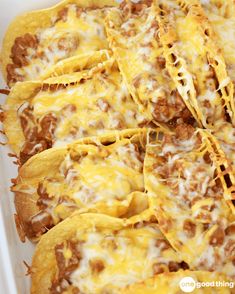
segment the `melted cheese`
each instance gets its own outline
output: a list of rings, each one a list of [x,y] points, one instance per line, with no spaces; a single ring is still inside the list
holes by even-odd
[[[234,151],[235,145],[235,129],[232,124],[228,123],[223,123],[218,125],[216,129],[212,132],[215,138],[213,144],[217,154],[218,160],[218,169],[220,170],[221,178],[220,176],[225,191],[224,196],[225,200],[227,200],[234,214],[235,213],[234,204],[229,201],[234,199],[234,195],[235,179],[234,175],[235,165],[235,155]],[[225,174],[228,177],[226,182]]]
[[[235,155],[234,151],[235,145],[235,128],[229,123],[224,123],[219,126],[218,127],[213,133],[215,135],[219,142],[220,146],[224,152],[224,153],[229,160],[231,161],[235,168]]]
[[[234,266],[232,262],[228,257],[232,257],[232,251],[231,251],[235,243],[235,236],[234,234],[231,236],[226,236],[222,246],[219,246],[215,249],[213,245],[208,245],[204,252],[200,255],[198,255],[196,259],[193,262],[194,266],[198,268],[198,270],[204,270],[206,269],[212,271],[216,270],[217,272],[221,272],[228,275],[228,276],[235,277],[235,271]]]
[[[234,16],[235,14],[235,9],[234,0],[200,0],[201,3],[203,7],[206,11],[209,11],[217,15],[221,16],[225,18],[229,18]]]
[[[216,163],[204,160],[208,154],[212,154],[212,149],[203,138],[201,143],[198,142],[198,134],[196,134],[189,141],[194,141],[194,145],[188,144],[187,140],[178,142],[172,135],[172,143],[166,143],[166,146],[174,145],[173,149],[164,148],[165,142],[159,142],[154,146],[147,146],[144,170],[145,178],[145,183],[150,199],[150,208],[156,209],[160,228],[174,248],[179,251],[185,260],[194,267],[203,270],[212,270],[210,255],[205,253],[209,250],[213,250],[213,257],[220,251],[220,263],[213,262],[213,270],[217,270],[226,274],[226,270],[228,265],[232,266],[231,260],[224,252],[223,246],[219,246],[220,249],[216,249],[209,241],[219,222],[223,231],[229,224],[231,213],[228,206],[223,198],[223,189],[215,183]],[[234,277],[235,269],[233,265],[233,269],[229,274]],[[203,257],[207,257],[206,261],[202,263]],[[206,223],[207,228],[203,227]]]
[[[105,9],[89,9],[85,10],[80,13],[77,12],[78,6],[74,5],[67,5],[68,11],[66,20],[62,20],[56,21],[52,19],[51,27],[41,29],[40,27],[36,32],[36,35],[39,42],[37,49],[29,49],[27,59],[29,65],[16,69],[16,73],[23,76],[25,80],[33,80],[44,75],[48,69],[50,67],[54,65],[59,61],[68,58],[72,56],[79,55],[93,51],[104,49],[108,48],[104,26]]]
[[[144,116],[139,113],[136,105],[129,94],[122,78],[113,60],[108,60],[97,72],[74,85],[69,84],[63,89],[56,89],[52,91],[42,90],[30,97],[30,104],[33,108],[33,114],[36,122],[38,122],[38,127],[40,130],[40,122],[45,115],[49,113],[53,114],[57,119],[56,127],[53,136],[53,146],[60,146],[80,138],[106,134],[118,129],[138,128],[143,123],[147,122]],[[103,73],[100,72],[104,69]]]
[[[113,51],[125,80],[128,88],[134,99],[138,104],[141,111],[147,114],[150,119],[154,118],[156,121],[167,122],[172,119],[179,116],[179,114],[186,106],[177,95],[175,86],[164,65],[163,48],[158,39],[158,25],[156,21],[156,14],[153,6],[144,8],[142,12],[138,15],[133,14],[127,15],[125,10],[118,9],[110,11],[106,21],[106,26],[110,45]],[[166,101],[167,105],[164,113],[161,107]]]
[[[154,276],[153,267],[155,263],[163,262],[167,265],[169,261],[178,261],[180,260],[172,248],[162,251],[156,244],[157,240],[164,238],[158,229],[146,226],[138,229],[131,229],[127,228],[114,233],[107,229],[102,231],[88,230],[82,233],[78,231],[77,238],[83,242],[81,251],[82,255],[82,259],[78,268],[71,275],[72,284],[80,289],[80,291],[87,293],[102,293],[112,291],[112,293],[120,293],[116,290],[145,279]],[[96,275],[93,271],[89,263],[93,260],[98,260],[102,261],[104,265],[104,269]]]
[[[235,53],[234,55],[235,49],[235,14],[231,14],[228,18],[225,13],[225,16],[217,10],[215,4],[205,5],[206,14],[210,20],[211,24],[217,35],[217,41],[223,53],[226,63],[228,72],[230,77],[235,85]],[[235,3],[228,4],[229,1],[226,1],[228,6],[228,11],[232,12],[233,8],[235,13]]]
[[[216,34],[216,40],[223,54],[226,64],[226,68],[230,78],[235,86],[235,58],[234,54],[235,46],[235,4],[233,0],[228,0],[224,1],[218,0],[213,0],[208,3],[203,3],[203,6],[207,15]],[[235,92],[233,86],[233,99],[230,99],[228,109],[228,113],[234,125],[235,113]]]
[[[224,120],[224,111],[223,98],[229,106],[232,98],[232,85],[227,75],[225,64],[222,56],[219,52],[214,36],[211,32],[210,25],[205,16],[200,6],[185,0],[181,6],[176,4],[179,2],[173,0],[160,1],[158,12],[158,16],[161,32],[160,37],[165,49],[164,52],[167,62],[167,67],[178,88],[179,92],[183,95],[184,99],[189,99],[190,104],[194,108],[201,123],[206,127],[214,125],[219,120]],[[229,94],[223,89],[227,87]],[[218,93],[218,89],[222,89],[222,93]],[[165,15],[161,18],[161,13]]]
[[[133,196],[131,193],[137,191],[144,191],[143,175],[142,172],[143,166],[142,159],[143,155],[135,150],[135,147],[127,138],[107,146],[79,145],[67,155],[56,173],[52,177],[48,176],[43,178],[40,183],[48,194],[50,198],[46,201],[47,207],[45,210],[53,216],[55,223],[71,214],[71,211],[78,209],[86,209],[94,210],[113,215],[118,215],[123,214],[127,211]],[[80,154],[84,154],[80,159]]]
[[[208,13],[208,16],[212,24],[212,25],[218,36],[218,42],[223,51],[229,74],[232,80],[235,81],[235,58],[234,54],[235,46],[235,17],[227,19]]]

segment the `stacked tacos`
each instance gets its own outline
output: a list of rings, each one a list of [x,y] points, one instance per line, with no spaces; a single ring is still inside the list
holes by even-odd
[[[220,23],[227,24],[220,18],[234,17],[226,8],[230,1],[220,5],[215,1],[201,5],[199,1],[156,0],[124,1],[119,5],[114,1],[90,1],[66,0],[51,8],[28,13],[17,18],[10,26],[4,39],[2,51],[2,71],[10,90],[1,116],[6,137],[19,166],[18,175],[11,188],[15,195],[16,225],[22,242],[27,238],[37,244],[30,271],[32,280],[31,293],[84,293],[88,294],[105,293],[181,293],[180,280],[188,275],[198,283],[218,281],[227,282],[224,288],[196,289],[194,293],[232,293],[231,281],[235,279],[235,202],[234,98],[233,55],[225,45],[224,52],[221,48],[222,37]],[[215,15],[221,19],[219,23],[214,21]]]

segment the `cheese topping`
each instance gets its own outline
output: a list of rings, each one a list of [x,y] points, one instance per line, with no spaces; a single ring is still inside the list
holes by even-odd
[[[34,106],[34,114],[35,118],[39,118],[49,112],[54,113],[58,118],[58,123],[54,135],[54,145],[64,142],[70,142],[78,138],[103,134],[111,130],[130,128],[135,128],[145,120],[143,116],[139,114],[136,106],[128,92],[117,68],[112,69],[108,69],[103,73],[99,72],[86,80],[73,86],[70,85],[64,89],[53,92],[40,91],[33,99],[32,103]]]
[[[235,223],[225,226],[224,234],[222,230],[218,229],[215,231],[214,235],[212,235],[210,243],[205,249],[203,253],[196,258],[193,263],[197,268],[199,270],[204,270],[206,269],[210,271],[214,271],[226,274],[234,279],[235,277],[235,267],[234,262],[235,254],[234,256],[235,244],[235,235],[234,231],[235,227]]]
[[[26,53],[20,64],[16,64],[14,71],[17,80],[33,80],[42,77],[50,67],[56,64],[57,62],[70,57],[94,51],[108,48],[104,26],[105,8],[101,9],[88,9],[82,8],[74,4],[71,4],[66,6],[51,19],[51,26],[47,28],[38,28],[34,35],[35,45],[31,47],[32,41],[32,36],[30,40],[30,35],[19,37],[15,43],[15,57],[13,61],[17,58],[17,53],[19,56],[20,49],[16,50],[16,45],[23,47],[25,42],[30,42],[26,48]],[[20,38],[22,38],[21,44],[20,46]]]
[[[207,15],[216,34],[218,44],[223,53],[227,67],[227,69],[229,76],[235,86],[235,57],[234,53],[235,47],[235,5],[234,1],[230,0],[224,1],[216,0],[204,5],[205,10]],[[234,121],[235,107],[235,93],[233,89],[233,101],[231,101],[231,107],[233,114],[228,111],[231,118],[233,116]]]
[[[229,18],[234,16],[235,14],[235,9],[234,0],[200,0],[201,3],[203,7],[206,11],[210,11],[215,14],[221,16],[225,18]]]
[[[222,185],[216,177],[216,164],[212,161],[210,148],[208,149],[208,144],[198,132],[185,140],[185,138],[168,135],[154,145],[147,146],[145,165],[145,183],[150,199],[150,207],[156,209],[160,228],[176,250],[178,250],[189,264],[196,268],[203,270],[216,270],[232,276],[235,276],[235,267],[232,261],[234,256],[232,252],[225,254],[224,249],[235,237],[234,233],[229,236],[225,237],[226,231],[231,224],[229,220],[231,215],[230,209],[223,198],[223,193]],[[227,270],[228,266],[231,270],[228,274]],[[217,255],[219,261],[215,260]],[[207,254],[210,250],[212,254]],[[190,144],[187,142],[190,138]]]
[[[214,136],[211,136],[210,141],[213,137],[212,143],[215,150],[220,178],[222,182],[224,190],[224,197],[228,204],[232,210],[233,214],[235,213],[235,209],[233,201],[235,196],[235,179],[234,175],[235,167],[235,157],[234,153],[235,141],[235,130],[232,124],[228,123],[223,123],[218,125],[216,129],[212,132]]]
[[[81,292],[88,293],[102,293],[112,291],[112,293],[119,293],[117,288],[123,288],[128,285],[132,284],[153,276],[156,272],[156,265],[162,265],[162,271],[169,271],[169,265],[173,263],[176,264],[182,262],[166,241],[156,226],[147,225],[142,228],[128,228],[113,232],[109,229],[104,230],[89,229],[83,232],[78,231],[76,238],[79,240],[80,244],[81,259],[78,268],[71,274],[70,279],[72,285],[78,288]]]
[[[235,16],[230,18],[224,18],[221,16],[212,13],[208,11],[207,15],[218,37],[217,41],[220,47],[223,51],[223,54],[227,65],[227,69],[230,77],[234,82],[235,84],[235,58],[234,54],[235,46]]]
[[[226,156],[233,165],[235,168],[235,155],[234,151],[235,147],[235,128],[229,123],[224,123],[219,126],[218,127],[213,133],[218,140],[220,145]]]
[[[149,7],[146,5],[136,4],[129,2],[125,4],[125,1],[121,9],[115,9],[110,12],[107,17],[106,22],[108,37],[110,41],[110,45],[113,50],[122,73],[127,84],[129,90],[136,102],[139,104],[140,110],[148,114],[148,117],[160,122],[169,122],[170,120],[179,118],[187,109],[181,97],[176,89],[172,80],[165,66],[165,60],[163,56],[163,48],[160,43],[158,35],[158,24],[156,20],[156,14],[153,6]],[[187,118],[192,116],[188,113]]]
[[[224,112],[223,99],[228,101],[227,95],[231,96],[231,92],[227,93],[223,88],[231,87],[230,80],[227,75],[225,66],[222,55],[220,54],[215,42],[214,37],[211,33],[211,28],[200,6],[187,1],[180,6],[179,1],[171,0],[161,1],[158,7],[158,15],[160,26],[160,38],[164,46],[164,55],[167,61],[167,67],[178,88],[179,92],[183,95],[184,99],[189,99],[189,102],[196,112],[199,119],[204,126],[210,126],[215,124],[217,120],[224,120]]]
[[[74,84],[68,84],[67,86],[55,85],[52,90],[45,86],[38,90],[38,86],[35,86],[35,92],[30,96],[29,101],[25,102],[18,107],[18,115],[25,138],[25,142],[21,150],[21,157],[23,162],[33,155],[45,149],[56,146],[60,146],[78,139],[85,137],[107,134],[115,130],[143,127],[149,122],[143,115],[138,112],[137,106],[128,92],[123,80],[113,60],[109,60],[102,66],[92,76],[88,76],[79,82]]]
[[[25,182],[26,186],[38,185],[37,193],[38,197],[37,204],[40,210],[39,214],[32,216],[31,222],[36,223],[38,215],[47,213],[53,220],[53,225],[69,216],[75,210],[81,209],[80,211],[86,210],[97,211],[112,215],[122,215],[126,213],[133,197],[132,192],[139,191],[144,191],[144,187],[142,170],[143,170],[144,151],[138,143],[133,143],[128,139],[124,139],[107,146],[99,146],[83,144],[74,146],[68,153],[56,171],[43,177],[38,183],[32,182]]]

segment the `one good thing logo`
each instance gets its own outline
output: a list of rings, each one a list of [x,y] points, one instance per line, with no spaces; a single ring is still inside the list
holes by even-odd
[[[221,287],[234,288],[234,282],[228,281],[208,281],[200,282],[196,281],[191,277],[185,277],[181,279],[179,283],[179,286],[182,291],[186,293],[190,293],[194,291],[195,288],[200,289],[198,288]]]
[[[195,289],[196,285],[196,284],[193,278],[189,277],[185,277],[182,279],[181,280],[179,284],[181,290],[186,293],[190,293],[191,292]]]

